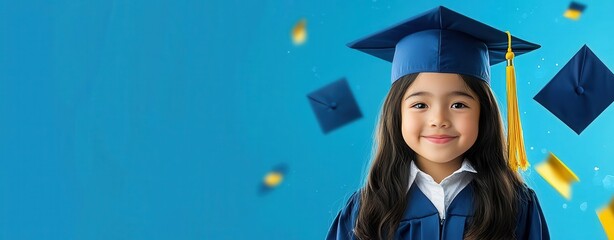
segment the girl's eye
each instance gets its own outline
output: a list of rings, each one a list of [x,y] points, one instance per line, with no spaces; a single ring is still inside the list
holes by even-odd
[[[453,105],[452,103],[452,108],[466,108],[467,106],[465,104],[461,103],[454,103]]]
[[[422,103],[419,103],[415,104],[411,107],[413,108],[422,109],[427,107],[426,104]]]

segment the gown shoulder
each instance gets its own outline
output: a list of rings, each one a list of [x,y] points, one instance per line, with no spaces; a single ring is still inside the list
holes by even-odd
[[[326,238],[328,240],[355,240],[354,230],[355,222],[359,208],[360,198],[360,190],[357,190],[351,195],[343,208],[339,212],[331,225]]]
[[[516,236],[517,239],[544,240],[550,239],[549,230],[538,199],[534,190],[524,184],[517,190],[519,202],[517,219]]]

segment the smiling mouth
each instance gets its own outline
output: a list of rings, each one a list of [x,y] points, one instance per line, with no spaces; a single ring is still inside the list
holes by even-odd
[[[456,137],[447,136],[445,137],[423,137],[425,138],[429,141],[433,143],[440,144],[444,144],[449,142],[455,139]]]

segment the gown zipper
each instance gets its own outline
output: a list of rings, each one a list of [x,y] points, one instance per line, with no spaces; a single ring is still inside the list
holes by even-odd
[[[443,229],[445,222],[446,219],[444,218],[440,220],[439,236],[439,239],[442,239],[443,233]]]

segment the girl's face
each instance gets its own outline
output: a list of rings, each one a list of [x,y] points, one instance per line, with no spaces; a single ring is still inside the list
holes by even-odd
[[[476,141],[478,134],[480,107],[477,95],[467,86],[460,75],[447,73],[420,73],[404,94],[401,105],[402,125],[402,135],[407,145],[417,153],[417,162],[445,163],[462,160],[462,156]]]

